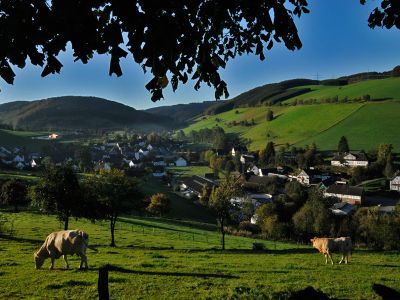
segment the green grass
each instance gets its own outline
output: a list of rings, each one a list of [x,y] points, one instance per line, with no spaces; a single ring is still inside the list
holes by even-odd
[[[90,244],[98,248],[98,253],[88,249],[89,271],[78,271],[79,259],[74,256],[69,258],[71,269],[65,271],[62,259],[57,260],[54,271],[48,271],[49,261],[39,270],[34,270],[33,252],[38,249],[48,233],[61,229],[60,225],[54,217],[25,213],[18,214],[7,214],[14,222],[15,234],[13,239],[0,238],[0,298],[49,299],[97,299],[97,271],[100,266],[110,264],[117,267],[109,274],[111,299],[250,299],[264,296],[276,299],[278,293],[290,290],[298,290],[310,285],[336,298],[368,299],[380,299],[371,290],[372,283],[380,283],[399,290],[400,283],[399,268],[399,255],[395,253],[377,253],[365,251],[354,252],[349,265],[325,265],[322,255],[308,246],[263,241],[269,250],[264,253],[254,253],[250,251],[252,239],[227,236],[227,251],[214,250],[219,246],[219,235],[214,231],[198,230],[195,223],[190,227],[184,224],[172,223],[162,220],[127,218],[117,224],[116,238],[117,248],[108,247],[109,239],[108,224],[103,222],[94,224],[83,220],[71,221],[71,228],[81,228],[90,234]],[[333,260],[339,260],[337,254]],[[241,298],[240,291],[245,291]]]
[[[37,181],[39,178],[39,174],[34,172],[18,171],[11,170],[9,171],[0,170],[0,179],[18,179],[26,181]]]
[[[330,98],[337,96],[340,99],[347,97],[351,99],[362,97],[364,95],[369,94],[372,99],[400,99],[400,77],[395,78],[391,78],[375,80],[368,80],[344,86],[322,86],[324,85],[307,86],[305,87],[311,88],[311,92],[300,95],[284,101],[291,104],[295,99],[300,100],[316,99],[318,100]],[[297,87],[293,89],[302,89],[303,87]]]
[[[400,102],[396,101],[389,101],[384,103],[367,103],[356,112],[327,130],[314,137],[309,138],[297,144],[300,146],[315,142],[319,148],[325,150],[332,149],[336,149],[340,136],[345,135],[349,142],[350,148],[354,150],[365,150],[376,149],[382,143],[388,143],[393,144],[395,152],[400,152],[400,136],[397,129],[400,128],[400,120],[399,116],[400,110]]]
[[[268,122],[265,119],[268,107],[239,108],[240,113],[236,114],[235,109],[230,111],[213,116],[209,116],[205,119],[199,119],[184,130],[186,134],[193,130],[199,130],[203,128],[211,128],[218,124],[228,133],[234,133],[251,140],[250,150],[258,150],[264,147],[268,141],[273,141],[277,146],[287,144],[298,146],[304,146],[315,142],[320,150],[336,150],[338,141],[342,135],[346,136],[352,150],[365,150],[376,149],[380,143],[392,143],[397,153],[400,149],[400,136],[397,129],[400,125],[400,102],[395,100],[377,102],[342,104],[326,104],[272,107],[275,117],[274,121]],[[255,125],[250,127],[240,126],[227,126],[232,120],[238,121],[255,119]],[[216,122],[215,118],[219,118],[221,122]]]
[[[169,167],[167,170],[171,172],[175,175],[179,177],[190,177],[196,175],[200,176],[204,176],[207,173],[213,173],[213,170],[208,166],[189,166],[185,167]]]
[[[48,132],[41,132],[19,131],[15,131],[0,129],[0,146],[3,146],[7,148],[16,147],[25,147],[29,151],[38,151],[45,145],[55,141],[53,141],[32,139],[32,137],[45,136],[49,134]]]

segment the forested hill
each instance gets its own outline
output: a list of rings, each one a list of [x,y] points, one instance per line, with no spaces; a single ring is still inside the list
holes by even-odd
[[[14,128],[29,130],[47,130],[56,129],[61,130],[96,129],[139,128],[143,130],[147,128],[171,128],[174,124],[174,120],[168,117],[156,115],[141,111],[119,103],[100,98],[94,97],[65,96],[34,101],[19,101],[2,104],[0,106],[0,123],[12,126]]]
[[[208,108],[217,104],[227,102],[225,101],[206,101],[198,103],[180,104],[168,106],[164,106],[152,108],[145,110],[145,111],[150,113],[169,117],[175,120],[176,122],[183,123],[200,115],[204,113]]]

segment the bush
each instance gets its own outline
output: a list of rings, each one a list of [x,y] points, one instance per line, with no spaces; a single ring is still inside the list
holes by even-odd
[[[262,243],[253,242],[252,249],[255,251],[265,251],[266,249],[265,245]]]
[[[238,227],[240,231],[241,230],[251,232],[253,234],[259,234],[261,232],[261,228],[259,226],[248,221],[242,221],[239,225]]]
[[[170,199],[168,199],[166,195],[162,193],[158,193],[151,196],[150,203],[148,207],[147,206],[147,211],[151,213],[152,214],[160,216],[165,215],[170,209]]]

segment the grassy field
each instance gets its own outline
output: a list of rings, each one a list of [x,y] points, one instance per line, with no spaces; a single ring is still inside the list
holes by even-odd
[[[15,131],[0,129],[0,146],[3,146],[7,148],[16,147],[24,147],[32,151],[38,151],[45,145],[53,141],[42,140],[32,139],[32,137],[44,136],[50,134],[46,132],[39,132],[19,131]]]
[[[208,166],[188,166],[186,167],[169,167],[168,170],[178,177],[190,177],[194,175],[203,176],[207,173],[213,173],[213,170]]]
[[[351,149],[362,150],[360,149],[368,150],[372,148],[376,148],[381,143],[392,143],[396,152],[400,152],[400,134],[391,128],[400,128],[400,102],[396,101],[390,101],[385,103],[369,103],[360,108],[357,112],[323,132],[314,137],[302,141],[299,145],[303,145],[315,142],[321,149],[334,149],[337,145],[339,139],[341,135],[345,135],[349,142]]]
[[[101,265],[110,264],[116,267],[110,273],[110,299],[276,299],[288,290],[296,291],[310,285],[333,297],[359,299],[380,299],[371,290],[372,283],[380,283],[399,290],[400,282],[398,253],[377,253],[365,251],[355,251],[350,259],[350,265],[325,265],[323,257],[308,246],[263,241],[267,248],[266,252],[257,253],[250,251],[253,239],[227,236],[227,251],[216,250],[219,245],[219,235],[213,229],[204,231],[202,224],[189,224],[139,218],[123,218],[117,225],[116,238],[117,248],[108,247],[109,239],[108,224],[103,222],[94,224],[84,220],[72,221],[70,228],[82,228],[90,234],[90,244],[98,248],[98,253],[88,249],[88,260],[90,269],[86,271],[77,271],[79,261],[77,257],[69,257],[71,270],[65,270],[62,259],[57,260],[54,271],[48,271],[49,261],[39,270],[34,270],[33,252],[38,249],[48,233],[61,229],[60,225],[53,216],[44,216],[28,213],[6,214],[14,223],[15,232],[13,238],[0,238],[0,298],[19,299],[97,299],[97,270]],[[338,261],[337,254],[333,260]]]
[[[204,119],[200,118],[184,130],[186,134],[193,130],[199,130],[203,128],[211,128],[217,125],[221,127],[228,133],[235,133],[244,138],[252,140],[250,147],[251,151],[263,148],[268,141],[272,141],[277,145],[283,145],[287,143],[297,146],[303,146],[315,142],[320,150],[336,150],[338,141],[342,135],[346,136],[352,150],[365,150],[376,149],[380,143],[392,143],[396,152],[400,150],[400,136],[397,131],[400,125],[400,101],[390,100],[390,101],[346,104],[323,104],[294,106],[272,107],[275,117],[270,123],[265,120],[268,107],[238,108],[239,114],[235,113],[236,109],[213,116],[209,116]],[[239,122],[243,120],[251,121],[253,118],[256,124],[252,126],[228,126],[233,121]],[[221,119],[217,123],[216,119]]]
[[[369,94],[372,99],[400,99],[400,77],[395,78],[390,78],[384,79],[363,81],[345,86],[324,86],[322,85],[306,86],[307,88],[311,88],[311,92],[300,95],[284,101],[291,104],[295,99],[300,100],[316,99],[318,100],[330,98],[337,96],[340,100],[348,96],[348,99],[353,99],[361,97],[364,95]],[[297,87],[293,89],[301,89],[306,87]]]

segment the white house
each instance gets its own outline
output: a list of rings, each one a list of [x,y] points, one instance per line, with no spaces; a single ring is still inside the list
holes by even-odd
[[[53,133],[49,135],[48,138],[51,139],[55,139],[59,138],[59,135],[55,133]]]
[[[254,162],[255,158],[254,155],[242,154],[240,158],[240,162],[243,164]]]
[[[38,167],[38,164],[33,158],[30,163],[30,165],[33,169],[34,168]]]
[[[260,176],[260,169],[255,165],[251,167],[249,168],[248,168],[247,172],[251,173],[249,172],[252,172],[254,175],[259,176]]]
[[[349,153],[345,153],[343,154],[339,154],[334,157],[331,162],[332,167],[333,166],[338,166],[359,167],[367,167],[369,162],[365,154],[361,153],[355,154]]]
[[[233,147],[231,151],[231,155],[234,157],[235,156],[239,153],[247,153],[247,151],[248,151],[246,147]]]
[[[139,152],[141,154],[144,156],[146,156],[150,153],[149,152],[148,150],[144,150],[140,149]]]
[[[310,176],[303,170],[301,170],[299,174],[296,176],[295,177],[296,180],[303,185],[309,185],[310,183]]]
[[[153,147],[150,143],[147,147],[148,152],[149,151],[152,151],[153,149]]]
[[[400,192],[400,175],[399,173],[395,173],[397,174],[390,180],[390,190],[396,191]]]
[[[178,167],[186,167],[188,165],[186,160],[184,158],[180,157],[175,161],[175,165]]]

